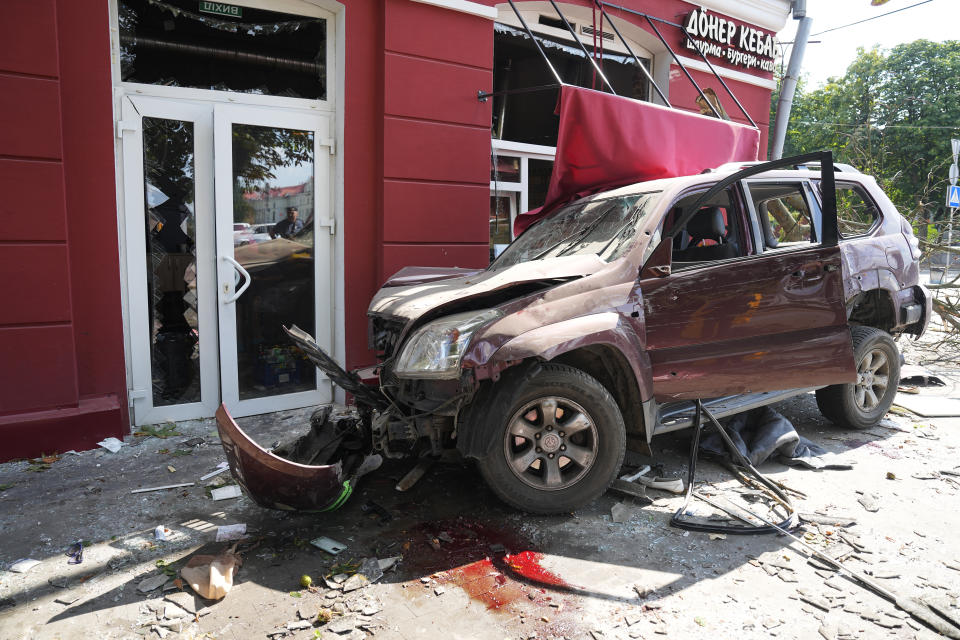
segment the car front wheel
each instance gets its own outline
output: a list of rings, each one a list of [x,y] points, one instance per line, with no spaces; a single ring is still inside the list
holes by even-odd
[[[504,385],[495,393],[487,419],[493,421],[487,431],[496,440],[479,462],[481,472],[490,487],[504,502],[527,512],[545,514],[569,512],[592,501],[604,492],[619,470],[625,451],[625,431],[622,415],[613,397],[596,379],[573,367],[549,363],[518,387]]]
[[[896,344],[888,333],[876,328],[864,326],[852,326],[851,331],[853,340],[854,356],[857,367],[857,383],[828,386],[816,391],[817,404],[822,414],[836,424],[859,429],[870,428],[881,421],[892,404],[898,388],[900,372],[900,354]]]

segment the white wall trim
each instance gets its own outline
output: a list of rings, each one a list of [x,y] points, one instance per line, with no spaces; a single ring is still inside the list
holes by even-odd
[[[689,0],[693,3],[714,11],[771,31],[775,33],[783,29],[790,13],[791,0]]]
[[[414,0],[412,1],[431,5],[488,19],[493,20],[497,18],[497,12],[496,8],[467,0]]]
[[[760,77],[747,73],[714,65],[717,74],[725,78],[761,87],[772,90],[776,88],[776,80]],[[683,62],[684,66],[701,71],[711,73],[709,66],[701,60],[693,59],[678,55],[678,59]],[[722,86],[713,88],[720,94]]]

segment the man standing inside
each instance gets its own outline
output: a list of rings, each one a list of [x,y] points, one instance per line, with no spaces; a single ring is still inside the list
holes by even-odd
[[[279,237],[288,238],[297,234],[303,229],[303,223],[298,219],[299,213],[297,207],[288,207],[286,210],[286,218],[276,223],[270,232],[271,238],[277,238]]]

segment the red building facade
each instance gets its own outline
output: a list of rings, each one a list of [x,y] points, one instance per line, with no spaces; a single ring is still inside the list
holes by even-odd
[[[329,401],[335,392],[287,350],[277,328],[282,323],[299,323],[350,368],[373,364],[366,333],[367,302],[385,278],[405,265],[483,267],[508,236],[511,217],[542,202],[556,136],[555,90],[500,95],[481,101],[477,93],[534,86],[548,71],[509,5],[461,0],[245,0],[227,4],[189,0],[9,0],[0,7],[0,207],[0,331],[2,459],[92,447],[102,437],[126,435],[132,426],[208,415],[223,400],[236,416]],[[661,101],[650,83],[635,68],[637,55],[675,108],[697,111],[697,91],[641,13],[693,27],[711,62],[761,130],[761,153],[765,153],[772,79],[772,36],[788,19],[788,0],[731,1],[622,0],[622,8],[606,8],[630,46],[629,51],[586,1],[559,5],[592,55],[595,37],[612,86],[629,97]],[[518,2],[517,7],[566,82],[603,88],[549,3]],[[748,121],[677,27],[658,23],[663,36],[699,86],[713,88],[731,120]],[[294,233],[270,238],[290,206],[299,209]]]

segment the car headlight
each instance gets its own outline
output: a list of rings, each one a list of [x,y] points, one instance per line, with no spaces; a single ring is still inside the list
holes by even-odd
[[[408,339],[403,347],[394,369],[394,374],[401,378],[425,378],[454,379],[459,376],[460,363],[470,339],[477,329],[501,316],[501,312],[492,309],[480,312],[475,311],[451,315],[429,323],[420,328]]]

